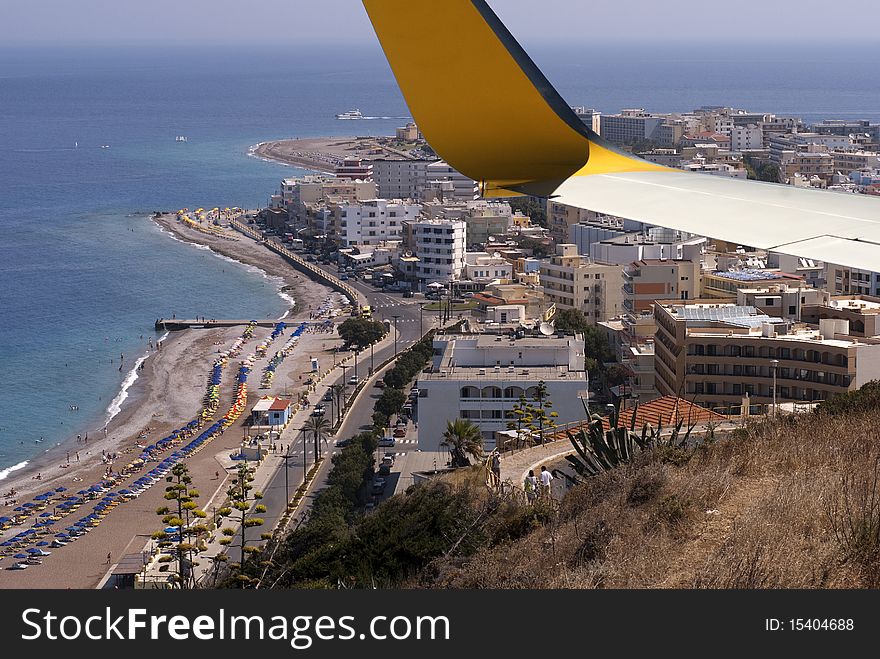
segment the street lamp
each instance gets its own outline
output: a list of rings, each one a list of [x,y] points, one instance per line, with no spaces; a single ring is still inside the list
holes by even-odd
[[[423,325],[423,314],[424,306],[427,302],[419,302],[419,310],[420,314],[419,319],[420,325],[419,330],[420,328],[420,337],[424,336]]]
[[[370,345],[370,367],[369,372],[371,377],[374,371],[374,349],[375,341],[373,341]]]
[[[286,506],[290,504],[289,487],[289,460],[294,456],[291,456],[290,451],[292,443],[288,445],[288,449],[286,454],[281,456],[285,463],[285,484]]]
[[[397,344],[398,338],[397,325],[397,321],[400,315],[393,315],[392,317],[394,321],[394,355],[396,359],[398,352]]]
[[[359,352],[356,348],[353,352],[354,358],[354,375],[357,379],[358,371],[358,358]]]
[[[777,406],[777,368],[780,361],[774,358],[771,362],[772,374],[772,403],[773,407],[772,416],[775,420],[776,416]]]

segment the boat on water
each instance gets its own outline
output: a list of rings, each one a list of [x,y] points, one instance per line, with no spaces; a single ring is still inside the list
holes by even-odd
[[[187,142],[188,140],[189,139],[185,136],[181,135],[177,136],[176,135],[175,141],[178,142]]]
[[[363,119],[364,116],[359,109],[355,109],[336,115],[336,118],[340,120],[354,120]]]

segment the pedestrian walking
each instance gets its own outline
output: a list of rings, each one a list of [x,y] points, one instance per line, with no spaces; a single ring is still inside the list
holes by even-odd
[[[109,565],[111,562],[111,554],[112,553],[108,552],[106,562]]]
[[[537,479],[533,470],[530,469],[524,483],[524,489],[529,503],[533,503],[535,500],[537,492]]]
[[[542,495],[551,496],[551,483],[554,477],[547,469],[546,466],[541,465],[540,481],[541,480]]]
[[[497,451],[493,451],[492,458],[492,470],[498,480],[500,481],[501,472],[500,461],[500,456]]]

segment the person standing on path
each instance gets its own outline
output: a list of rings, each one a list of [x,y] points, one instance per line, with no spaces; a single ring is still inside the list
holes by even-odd
[[[535,500],[537,492],[537,479],[533,470],[530,469],[524,483],[524,489],[529,503],[533,503]]]
[[[554,477],[552,475],[546,468],[547,467],[542,465],[541,470],[540,476],[542,489],[542,495],[551,496],[551,483]]]

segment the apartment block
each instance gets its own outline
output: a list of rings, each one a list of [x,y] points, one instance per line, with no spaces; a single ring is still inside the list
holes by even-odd
[[[661,394],[676,394],[695,399],[706,407],[739,409],[746,394],[751,404],[769,404],[773,402],[774,365],[777,402],[824,400],[837,393],[855,389],[880,376],[880,341],[850,337],[847,322],[842,320],[821,320],[819,328],[792,323],[761,313],[753,307],[744,307],[733,304],[716,304],[706,301],[684,305],[676,301],[662,301],[654,305],[657,332],[655,342],[656,386]]]
[[[730,147],[731,151],[738,152],[763,148],[763,132],[760,127],[754,124],[748,124],[748,125],[732,127],[729,135],[731,139]]]
[[[436,161],[428,164],[426,171],[426,182],[425,191],[421,196],[421,200],[439,199],[443,201],[472,201],[479,198],[479,187],[476,181],[460,173],[444,161]]]
[[[466,224],[464,220],[441,219],[421,220],[410,222],[415,251],[415,255],[419,260],[417,266],[417,278],[427,283],[438,282],[445,283],[459,279],[464,271],[466,247]]]
[[[404,202],[376,199],[357,203],[344,202],[330,205],[329,209],[332,213],[332,231],[342,247],[349,247],[361,245],[374,245],[394,240],[401,240],[402,223],[406,220],[414,220],[420,212],[420,205]]]
[[[581,309],[592,323],[606,320],[621,313],[623,303],[621,290],[622,278],[621,266],[598,264],[585,257],[578,254],[576,244],[561,244],[556,246],[556,255],[541,263],[540,281],[543,288],[546,301],[560,308]]]
[[[597,134],[601,134],[601,112],[591,108],[586,108],[582,106],[572,106],[572,109],[581,121],[589,128]]]
[[[734,270],[703,272],[702,277],[702,297],[715,298],[736,298],[737,293],[740,289],[784,285],[796,286],[803,282],[801,278],[787,273],[753,268],[742,268]]]
[[[623,309],[626,314],[638,315],[649,312],[655,300],[676,298],[684,300],[699,298],[701,289],[701,266],[699,261],[686,260],[642,259],[623,268]]]
[[[602,115],[600,120],[601,130],[601,135],[611,142],[621,144],[629,144],[644,140],[660,141],[660,128],[665,121],[665,117],[646,112],[642,107],[638,109],[623,109],[620,114]]]
[[[862,295],[840,296],[832,296],[823,290],[819,300],[806,303],[801,310],[801,319],[805,322],[818,325],[821,320],[830,319],[844,320],[848,322],[850,335],[860,337],[873,337],[880,336],[880,297]]]
[[[708,240],[703,237],[693,237],[689,234],[658,227],[649,230],[647,234],[629,233],[596,242],[590,245],[589,254],[594,261],[605,263],[625,265],[642,260],[689,260],[699,263]]]
[[[502,257],[493,255],[486,252],[466,252],[465,259],[464,278],[477,284],[485,285],[493,281],[500,280],[513,280],[513,264]]]
[[[834,150],[829,154],[833,157],[833,170],[849,174],[850,172],[867,169],[880,169],[880,153],[869,151],[856,151]]]
[[[829,292],[836,295],[869,295],[880,296],[880,272],[875,272],[829,263],[825,263],[825,271],[826,287]]]
[[[803,320],[802,315],[804,307],[817,305],[826,293],[817,289],[806,287],[798,287],[787,284],[744,288],[737,290],[736,302],[739,307],[751,306],[766,314],[793,320]]]
[[[387,199],[409,199],[421,202],[423,192],[427,185],[427,171],[428,165],[436,161],[426,160],[388,159],[377,159],[371,161],[373,167],[372,176],[377,188],[377,197]]]

